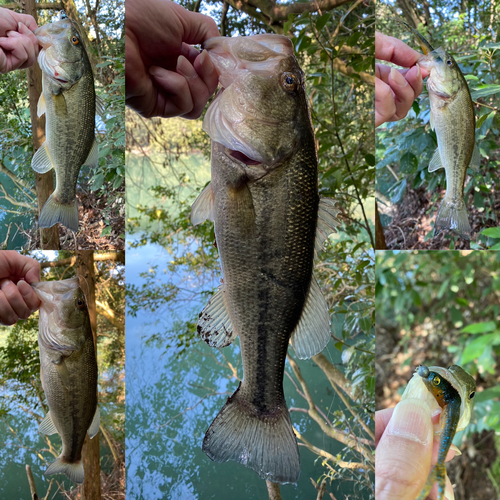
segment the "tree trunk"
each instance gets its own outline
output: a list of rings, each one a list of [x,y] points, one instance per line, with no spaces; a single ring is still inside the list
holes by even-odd
[[[45,140],[45,114],[41,117],[37,117],[37,106],[40,95],[42,91],[42,73],[37,63],[27,69],[31,123],[34,151],[38,150]],[[54,191],[53,172],[51,171],[44,174],[35,173],[38,213],[40,214],[42,208],[50,195]],[[50,228],[40,229],[41,248],[49,250],[58,250],[60,246],[58,228],[57,224]],[[36,4],[34,0],[25,0],[24,7],[26,13],[32,15],[37,20]]]
[[[85,474],[82,492],[82,500],[101,500],[100,477],[100,463],[99,442],[100,432],[91,440],[87,434],[82,452]],[[94,258],[92,250],[78,250],[76,253],[77,263],[77,273],[81,280],[81,285],[87,299],[87,304],[89,312],[95,347],[97,356],[96,308],[95,297],[95,283]]]

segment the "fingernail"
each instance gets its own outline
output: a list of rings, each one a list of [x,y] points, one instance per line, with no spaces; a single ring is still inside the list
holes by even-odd
[[[180,55],[178,58],[177,62],[177,66],[176,68],[177,72],[184,76],[184,77],[188,79],[192,79],[198,77],[197,73],[189,62],[184,56]]]
[[[422,77],[421,73],[420,66],[417,62],[416,64],[417,70],[417,76],[421,78]]]
[[[423,401],[415,399],[405,399],[396,406],[386,432],[391,435],[396,436],[425,445],[427,445],[432,439],[432,427],[430,415],[430,410],[427,404]]]
[[[154,66],[151,66],[149,69],[149,73],[154,76],[161,77],[162,69],[158,67]]]
[[[392,81],[396,83],[399,87],[403,88],[407,86],[409,84],[408,83],[401,73],[394,68],[391,68],[390,76]]]
[[[14,283],[11,280],[5,279],[1,281],[0,289],[2,290],[7,286]]]
[[[445,498],[448,500],[455,500],[454,491],[453,493],[453,488],[450,482],[447,481],[445,489]]]
[[[208,76],[212,74],[214,69],[214,65],[212,64],[207,64],[206,62],[208,58],[209,62],[210,60],[207,50],[204,49],[199,57],[200,57],[200,63],[203,67],[205,74]]]
[[[459,448],[453,444],[451,444],[450,449],[451,450],[455,451],[455,455],[458,456],[462,455],[462,454]]]

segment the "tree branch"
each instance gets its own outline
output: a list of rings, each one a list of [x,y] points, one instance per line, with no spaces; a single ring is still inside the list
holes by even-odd
[[[114,261],[123,264],[125,263],[125,251],[117,251],[113,252],[98,253],[94,254],[94,261]],[[76,257],[72,257],[64,259],[48,262],[42,262],[40,267],[44,268],[64,266],[70,266],[76,264]]]
[[[15,174],[8,169],[1,161],[0,164],[0,172],[4,174],[10,178],[13,182],[23,187],[29,191],[34,195],[36,195],[36,192],[29,183],[21,179]]]

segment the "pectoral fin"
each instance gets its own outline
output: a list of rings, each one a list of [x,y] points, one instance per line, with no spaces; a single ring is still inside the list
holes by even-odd
[[[38,432],[43,433],[41,434],[52,435],[58,433],[58,432],[52,420],[51,416],[50,411],[49,411],[40,424],[38,428]]]
[[[96,410],[92,422],[87,432],[91,440],[98,433],[100,424],[100,413],[99,408],[97,405]]]
[[[39,173],[42,174],[50,171],[54,166],[48,152],[46,140],[38,150],[37,150],[32,159],[31,165],[34,170]]]
[[[200,314],[197,327],[199,335],[212,347],[222,348],[232,343],[237,336],[230,318],[223,289],[221,285],[216,292],[211,298],[208,303]]]
[[[437,147],[431,159],[428,169],[429,172],[433,172],[441,168],[443,168],[443,166],[438,148]]]
[[[37,116],[40,117],[46,112],[46,103],[44,94],[43,91],[40,95],[39,100],[37,106]]]
[[[56,366],[57,372],[65,388],[69,391],[70,383],[70,378],[68,370],[65,361],[66,357],[62,356],[61,356],[58,362],[54,362]]]
[[[302,314],[298,324],[291,336],[291,342],[297,355],[301,359],[307,359],[321,352],[327,344],[331,337],[330,328],[330,316],[328,307],[321,291],[315,277],[313,275]]]
[[[214,195],[210,182],[203,190],[197,198],[193,204],[191,212],[191,221],[193,225],[197,225],[204,222],[206,220],[214,221]]]
[[[336,202],[330,198],[321,198],[319,203],[315,247],[316,253],[323,249],[323,244],[331,233],[336,232],[336,228],[340,223],[336,216],[338,215],[340,211],[336,206]]]

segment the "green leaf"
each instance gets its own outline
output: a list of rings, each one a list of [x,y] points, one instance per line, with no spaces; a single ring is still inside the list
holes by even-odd
[[[490,332],[496,330],[497,326],[495,322],[490,321],[488,322],[483,322],[471,324],[461,330],[461,333],[469,333],[474,334]]]
[[[482,85],[477,87],[471,91],[471,96],[473,100],[476,100],[481,97],[484,97],[495,94],[500,92],[500,85],[488,84],[486,85]]]
[[[369,153],[365,155],[365,159],[366,163],[370,166],[374,166],[375,164],[375,157],[374,155]]]
[[[482,355],[484,351],[488,346],[492,344],[495,339],[498,335],[494,333],[478,337],[473,340],[467,345],[462,354],[461,359],[461,363],[464,364],[473,361]]]
[[[333,15],[333,12],[328,12],[319,17],[316,21],[316,30],[321,31]]]
[[[491,238],[500,238],[500,227],[495,227],[493,228],[487,228],[482,231],[481,232],[480,234],[484,235]]]

